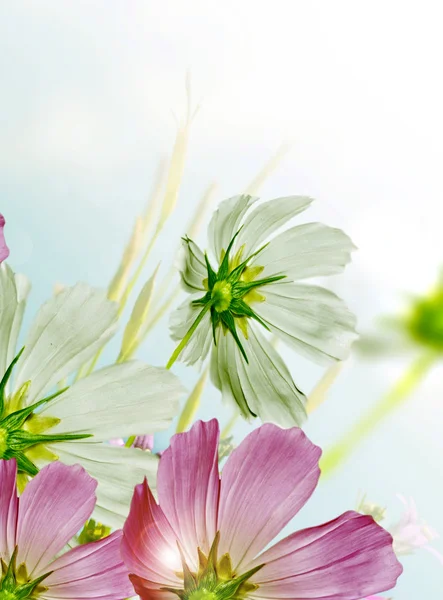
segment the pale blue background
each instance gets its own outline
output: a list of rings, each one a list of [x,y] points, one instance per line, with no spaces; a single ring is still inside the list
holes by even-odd
[[[368,328],[377,314],[398,308],[402,293],[422,291],[433,284],[442,255],[442,202],[441,153],[443,96],[439,78],[442,43],[436,14],[429,8],[407,9],[401,4],[338,2],[261,2],[178,2],[33,0],[25,2],[4,0],[0,8],[0,68],[2,91],[0,98],[0,211],[6,215],[12,266],[33,278],[33,290],[27,319],[51,292],[54,281],[69,284],[81,279],[105,287],[113,272],[137,212],[142,210],[158,157],[171,149],[175,132],[171,109],[181,115],[184,110],[184,72],[192,67],[195,99],[203,105],[194,125],[184,181],[176,214],[151,261],[146,278],[158,259],[171,260],[183,224],[208,184],[215,178],[220,184],[218,199],[240,192],[285,138],[294,141],[292,152],[262,190],[266,197],[303,192],[319,199],[308,217],[345,228],[360,249],[352,266],[332,284],[358,314],[361,329]],[[295,525],[317,524],[355,505],[359,490],[389,509],[393,519],[398,516],[397,492],[413,496],[423,517],[438,531],[443,531],[441,471],[442,459],[442,369],[436,369],[407,405],[366,441],[334,479],[321,485]],[[322,447],[332,442],[367,406],[376,401],[406,366],[408,359],[368,365],[353,359],[341,374],[326,403],[310,420],[306,432]],[[440,599],[443,567],[429,554],[422,552],[404,561],[405,572],[393,597],[400,600]],[[163,322],[138,354],[153,364],[164,364],[173,347]],[[297,382],[309,391],[322,372],[282,349]],[[216,392],[208,387],[200,416],[229,418]],[[179,365],[176,370],[190,388],[197,374]],[[235,431],[238,440],[248,427],[240,424]],[[166,435],[157,437],[159,448],[167,444]],[[115,344],[106,352],[111,359],[119,347]]]

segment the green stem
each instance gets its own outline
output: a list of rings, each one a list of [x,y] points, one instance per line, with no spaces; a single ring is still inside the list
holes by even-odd
[[[415,360],[387,394],[382,397],[379,402],[366,413],[357,423],[338,443],[325,453],[320,465],[323,478],[328,476],[347,459],[358,444],[376,428],[383,419],[403,404],[423,379],[430,369],[434,365],[438,355],[434,353],[428,353]]]
[[[129,437],[125,444],[125,447],[130,448],[131,448],[134,442],[135,442],[136,437],[137,436],[133,435]]]
[[[208,302],[203,308],[193,323],[190,328],[174,351],[169,360],[166,366],[166,369],[170,369],[173,365],[184,348],[187,344],[200,323],[207,312],[212,306],[212,302]]]

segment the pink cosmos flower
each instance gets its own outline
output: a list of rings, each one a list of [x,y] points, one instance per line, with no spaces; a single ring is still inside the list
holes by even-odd
[[[96,501],[95,494],[97,483],[79,465],[69,466],[55,462],[42,469],[36,477],[28,483],[22,495],[18,499],[16,487],[17,466],[15,460],[0,460],[0,598],[11,599],[37,598],[41,600],[80,599],[120,600],[134,593],[120,556],[121,530],[100,541],[76,547],[60,555],[64,547],[81,528],[91,515]]]
[[[266,424],[252,432],[228,458],[220,479],[217,453],[219,433],[218,421],[197,422],[189,432],[175,435],[160,461],[157,484],[159,505],[155,500],[146,481],[135,488],[130,513],[123,530],[122,555],[137,593],[145,600],[203,600],[290,599],[355,600],[393,587],[402,569],[392,549],[392,537],[370,517],[350,511],[323,525],[298,531],[267,549],[269,544],[304,505],[315,489],[319,476],[318,462],[321,452],[299,428],[283,429],[271,424]]]
[[[4,236],[4,232],[5,220],[2,214],[0,214],[0,265],[9,255],[9,250],[6,244],[6,242]]]

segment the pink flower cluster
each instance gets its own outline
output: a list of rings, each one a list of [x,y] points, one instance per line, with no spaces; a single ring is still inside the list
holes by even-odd
[[[0,598],[70,598],[118,600],[132,596],[135,590],[144,600],[201,600],[236,599],[267,600],[300,599],[357,600],[393,587],[402,569],[393,552],[391,536],[370,517],[350,511],[325,524],[296,532],[268,547],[280,532],[307,502],[318,482],[320,451],[299,428],[285,429],[267,424],[253,431],[230,456],[220,478],[218,462],[219,425],[216,420],[195,423],[190,432],[175,435],[160,461],[157,485],[159,504],[155,499],[146,480],[136,487],[129,515],[124,528],[99,541],[62,551],[89,518],[94,508],[96,482],[80,467],[55,462],[43,469],[26,487],[19,498],[16,487],[17,468],[15,461],[0,460],[0,556],[3,565],[0,580]]]

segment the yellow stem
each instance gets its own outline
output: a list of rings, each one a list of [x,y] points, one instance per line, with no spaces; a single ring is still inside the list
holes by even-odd
[[[129,297],[135,285],[141,274],[149,256],[156,241],[163,227],[159,225],[152,236],[143,256],[134,274],[130,280],[122,296],[120,301],[119,312],[120,317],[125,307]]]
[[[320,465],[323,477],[328,476],[347,459],[358,444],[375,429],[384,418],[404,403],[435,363],[438,355],[434,353],[426,353],[414,361],[403,375],[380,401],[365,414],[360,420],[338,443],[325,453]]]
[[[230,434],[239,417],[239,413],[235,412],[231,417],[230,419],[221,432],[220,438],[223,439],[227,438]]]
[[[208,373],[208,367],[206,367],[188,398],[182,410],[176,429],[176,433],[180,433],[186,431],[189,427],[199,407],[202,394],[205,386]]]

